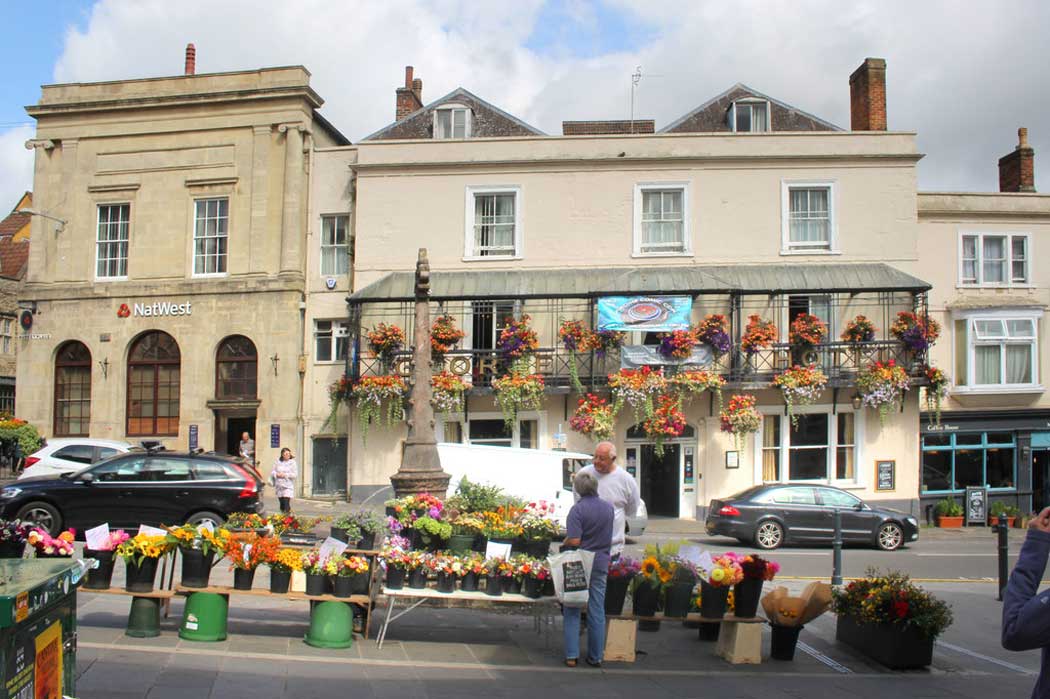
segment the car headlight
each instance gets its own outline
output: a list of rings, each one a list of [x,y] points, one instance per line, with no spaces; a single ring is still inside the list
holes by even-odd
[[[22,489],[17,487],[4,487],[0,492],[0,499],[11,499],[17,497],[22,491]]]
[[[918,522],[916,518],[914,517],[910,517],[910,516],[905,518],[906,522],[914,526],[918,526]]]

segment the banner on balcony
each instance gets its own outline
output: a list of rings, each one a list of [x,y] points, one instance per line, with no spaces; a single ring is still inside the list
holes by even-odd
[[[692,300],[690,296],[643,296],[637,297],[616,296],[598,298],[598,330],[630,331],[634,330],[667,332],[673,330],[688,329],[690,325]]]
[[[711,349],[708,345],[702,344],[693,348],[691,356],[685,359],[678,359],[666,358],[657,351],[657,346],[651,345],[628,345],[620,348],[621,369],[637,369],[644,366],[673,365],[686,365],[705,366],[713,362],[713,355]]]

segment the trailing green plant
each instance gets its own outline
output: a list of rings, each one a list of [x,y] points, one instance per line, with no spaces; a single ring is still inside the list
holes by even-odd
[[[1016,517],[1021,511],[1015,506],[1002,501],[996,501],[991,504],[989,511],[990,514],[994,519],[1001,515],[1004,515],[1008,517]]]
[[[342,515],[334,521],[332,527],[342,529],[346,532],[347,540],[352,541],[359,539],[361,535],[360,530],[350,513]]]
[[[427,515],[415,519],[413,523],[413,528],[419,532],[424,542],[429,543],[435,539],[442,540],[448,540],[452,535],[453,530],[451,524],[433,518]]]
[[[946,517],[957,517],[962,516],[964,512],[962,506],[955,501],[954,497],[948,496],[939,501],[935,507],[935,511],[936,515]]]
[[[386,526],[386,519],[373,510],[361,510],[350,514],[349,518],[362,534],[379,534]]]

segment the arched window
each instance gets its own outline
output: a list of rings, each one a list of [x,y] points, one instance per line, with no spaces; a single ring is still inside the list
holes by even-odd
[[[79,341],[69,341],[60,346],[55,361],[54,416],[53,433],[57,436],[88,436],[90,427],[91,387],[91,354],[87,347]]]
[[[132,436],[174,436],[178,434],[180,401],[180,369],[181,355],[177,344],[171,336],[161,331],[153,331],[140,336],[131,347],[128,360],[127,411],[127,435]]]
[[[235,335],[224,339],[219,346],[216,359],[216,399],[254,399],[257,395],[257,353],[254,343],[244,336]]]

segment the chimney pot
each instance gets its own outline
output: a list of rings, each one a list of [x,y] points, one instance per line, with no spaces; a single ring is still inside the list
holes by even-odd
[[[185,75],[195,75],[195,60],[196,52],[194,43],[188,43],[185,52],[185,62],[184,71]]]
[[[876,58],[868,58],[850,75],[851,115],[851,129],[855,131],[887,131],[885,82],[886,64],[884,59]]]
[[[1028,142],[1028,131],[1026,127],[1020,127],[1018,130],[1018,136],[1019,142],[1018,149],[1027,148],[1029,147]]]
[[[405,66],[405,83],[404,87],[411,89],[413,82],[413,66]]]
[[[413,66],[405,66],[405,85],[395,89],[395,120],[400,121],[408,115],[422,108],[422,80],[413,77]]]
[[[1022,127],[1018,129],[1018,145],[1012,151],[998,160],[1000,192],[1035,192],[1034,179],[1034,149],[1029,145],[1027,128]]]

